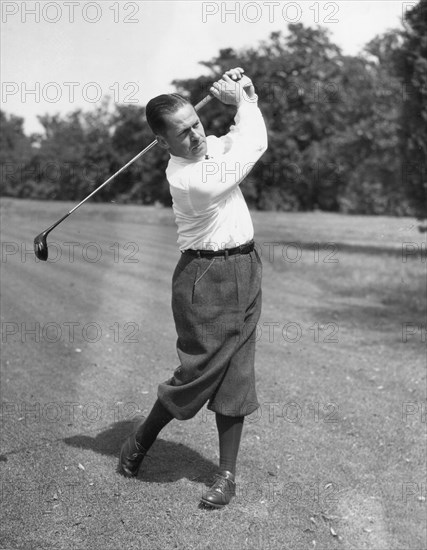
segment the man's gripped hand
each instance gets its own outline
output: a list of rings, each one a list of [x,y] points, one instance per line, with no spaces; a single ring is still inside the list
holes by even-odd
[[[248,77],[243,74],[244,70],[238,66],[237,68],[226,71],[220,80],[214,83],[210,89],[210,93],[224,104],[234,105],[238,106],[243,101],[255,101],[256,97],[255,90],[252,81]]]

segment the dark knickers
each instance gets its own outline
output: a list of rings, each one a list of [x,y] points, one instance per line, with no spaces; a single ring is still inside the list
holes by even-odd
[[[226,416],[247,416],[259,407],[256,393],[254,365],[257,325],[261,310],[261,289],[262,265],[258,254],[255,250],[248,254],[211,258],[196,258],[183,253],[174,272],[172,284],[172,308],[178,337],[177,352],[181,363],[171,378],[158,386],[158,397],[164,406],[179,420],[192,418],[208,401],[208,409]]]

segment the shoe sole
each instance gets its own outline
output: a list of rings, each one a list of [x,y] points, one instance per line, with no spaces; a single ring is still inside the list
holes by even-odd
[[[129,478],[133,478],[137,477],[138,474],[137,473],[135,474],[126,469],[120,464],[119,467],[119,473],[123,475],[124,477]]]
[[[202,498],[201,499],[201,503],[206,506],[217,509],[220,509],[228,505],[230,503],[222,504],[215,504]]]

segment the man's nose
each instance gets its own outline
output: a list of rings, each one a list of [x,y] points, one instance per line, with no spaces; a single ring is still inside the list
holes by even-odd
[[[190,136],[192,141],[198,141],[199,139],[201,134],[200,134],[193,128],[192,130],[191,128],[191,132]]]

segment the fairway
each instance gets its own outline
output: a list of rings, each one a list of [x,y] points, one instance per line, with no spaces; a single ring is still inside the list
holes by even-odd
[[[119,448],[136,423],[147,414],[156,399],[157,384],[169,378],[177,365],[175,333],[170,304],[172,274],[179,256],[173,212],[164,208],[87,203],[48,236],[49,261],[37,261],[32,250],[34,237],[75,205],[68,203],[3,199],[2,204],[1,322],[2,326],[1,398],[2,402],[1,459],[2,494],[1,549],[80,550],[86,549],[357,550],[420,550],[426,548],[426,405],[426,272],[425,239],[413,218],[363,217],[321,213],[253,212],[256,242],[263,261],[263,310],[257,333],[257,390],[261,408],[246,419],[237,468],[237,497],[221,512],[198,509],[198,501],[217,466],[218,446],[214,414],[204,408],[192,421],[171,421],[150,450],[137,479],[125,479],[116,472]]]

